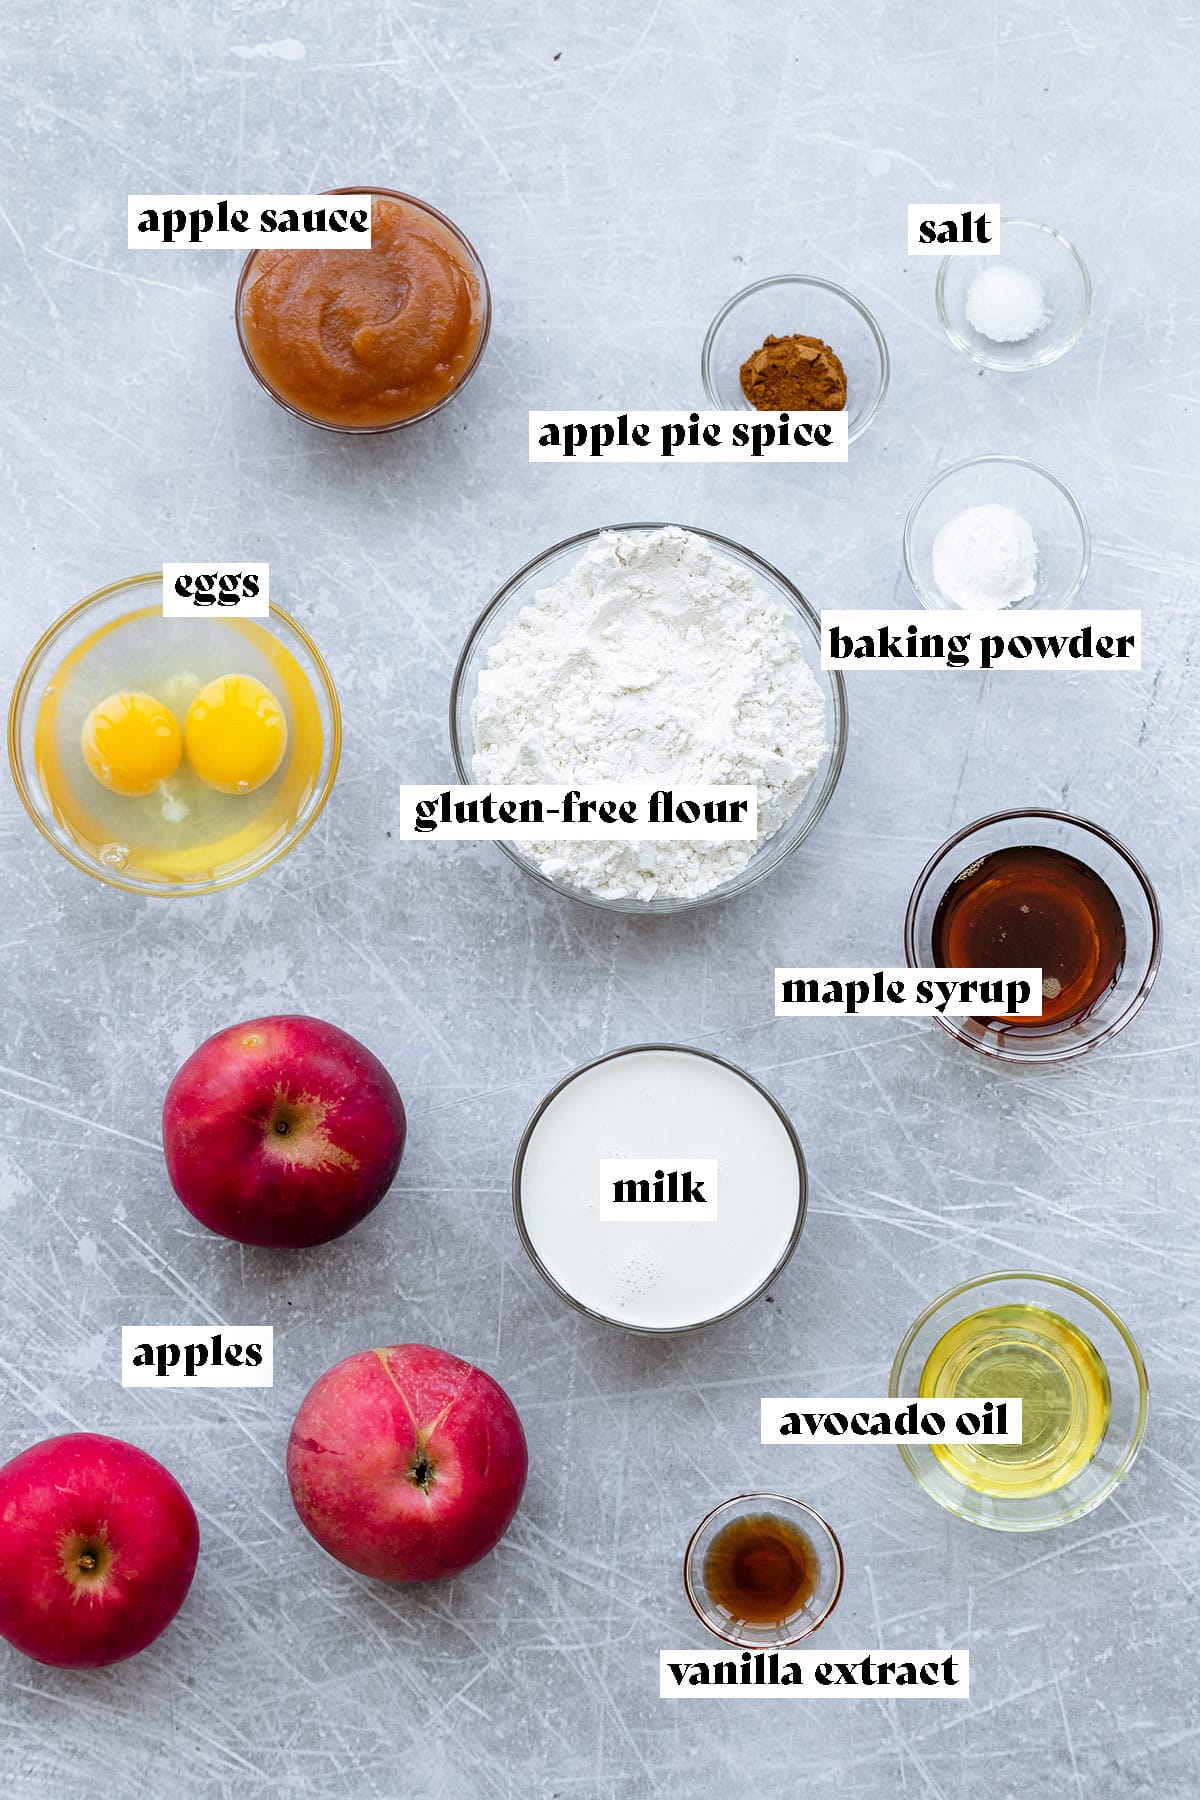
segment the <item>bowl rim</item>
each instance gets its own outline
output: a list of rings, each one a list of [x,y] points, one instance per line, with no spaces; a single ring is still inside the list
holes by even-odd
[[[243,324],[243,299],[259,249],[250,250],[240,272],[235,292],[234,321],[240,348],[247,366],[266,393],[284,410],[303,422],[336,435],[355,437],[384,435],[423,422],[438,413],[462,392],[480,364],[489,337],[492,319],[491,290],[483,262],[470,239],[455,222],[428,201],[396,189],[372,184],[335,187],[320,191],[327,195],[363,195],[401,201],[432,217],[442,224],[465,249],[480,284],[483,316],[478,344],[460,380],[442,398],[422,411],[390,423],[365,425],[341,424],[311,415],[280,394],[261,372],[247,342]]]
[[[840,1539],[831,1525],[813,1506],[792,1496],[764,1490],[755,1490],[734,1495],[710,1509],[691,1534],[684,1555],[683,1574],[685,1592],[694,1612],[706,1629],[723,1641],[741,1648],[768,1653],[792,1647],[812,1636],[827,1622],[840,1601],[845,1580],[845,1559]],[[692,1564],[700,1537],[719,1515],[745,1502],[761,1502],[766,1513],[773,1509],[767,1503],[803,1512],[816,1523],[833,1547],[837,1576],[834,1592],[818,1619],[799,1635],[761,1644],[746,1641],[719,1629],[701,1607],[692,1580]]]
[[[1094,1050],[1121,1031],[1141,1009],[1154,986],[1162,955],[1162,922],[1156,892],[1137,858],[1113,834],[1091,821],[1057,809],[1039,808],[1013,808],[980,817],[947,838],[930,856],[917,877],[907,905],[903,927],[905,956],[908,968],[921,967],[916,939],[916,913],[933,871],[951,849],[979,831],[1015,820],[1050,820],[1095,835],[1124,862],[1141,889],[1150,916],[1151,942],[1147,971],[1121,1014],[1098,1032],[1065,1048],[1056,1046],[1057,1034],[1029,1041],[1045,1048],[1016,1051],[984,1042],[960,1030],[957,1020],[935,1014],[936,1023],[958,1043],[993,1059],[1022,1066],[1066,1063]]]
[[[703,527],[680,525],[675,521],[640,521],[608,524],[574,533],[536,554],[508,577],[487,603],[467,633],[454,670],[449,694],[449,734],[452,760],[459,782],[472,786],[475,778],[467,763],[457,725],[458,703],[475,648],[488,626],[527,578],[559,555],[587,544],[608,532],[654,531],[674,528],[697,535],[747,560],[779,587],[810,633],[819,658],[821,642],[820,617],[799,588],[769,561],[739,542]],[[738,898],[787,860],[811,834],[829,806],[840,779],[845,760],[849,730],[848,701],[845,682],[839,670],[821,670],[818,679],[827,679],[833,696],[832,740],[824,760],[824,775],[817,803],[804,831],[780,855],[745,879],[737,875],[729,887],[694,896],[647,902],[625,897],[615,899],[567,887],[519,855],[508,840],[494,840],[496,846],[523,872],[559,896],[603,911],[637,917],[663,917]]]
[[[162,583],[161,570],[119,579],[84,597],[61,614],[44,630],[24,660],[13,689],[8,712],[7,743],[10,772],[24,808],[43,838],[71,864],[103,885],[154,899],[188,899],[234,887],[271,867],[296,846],[320,816],[332,790],[340,762],[342,731],[340,704],[328,666],[309,634],[285,609],[270,601],[270,617],[281,619],[312,658],[330,708],[330,762],[326,777],[305,819],[266,860],[218,879],[195,883],[148,885],[125,879],[84,859],[73,846],[57,837],[37,810],[32,783],[28,780],[20,746],[20,721],[30,696],[35,671],[62,631],[89,609],[124,591]]]
[[[1087,518],[1076,495],[1064,481],[1043,465],[1011,453],[989,452],[960,460],[937,471],[918,492],[907,513],[902,534],[902,555],[906,575],[919,601],[928,611],[943,612],[965,611],[943,597],[926,590],[917,573],[911,538],[920,512],[932,494],[943,482],[972,468],[999,464],[1021,468],[1044,479],[1057,489],[1074,517],[1080,533],[1081,559],[1076,578],[1064,597],[1051,603],[1038,602],[1034,597],[999,610],[1015,613],[1024,610],[1064,610],[1073,605],[1084,585],[1090,569],[1092,542]]]
[[[723,410],[711,376],[711,359],[716,337],[729,314],[751,295],[771,286],[794,284],[822,289],[849,304],[865,323],[874,342],[879,366],[878,387],[871,403],[853,430],[848,430],[848,443],[855,443],[873,421],[887,393],[890,380],[890,356],[885,338],[873,314],[860,299],[844,286],[820,276],[792,273],[763,277],[742,288],[723,304],[708,327],[701,349],[701,378],[706,398],[714,409]]]
[[[949,319],[945,301],[945,284],[956,257],[944,256],[939,265],[935,289],[935,302],[941,324],[952,344],[980,366],[1004,373],[1022,373],[1049,366],[1073,348],[1083,334],[1090,317],[1092,301],[1092,286],[1088,268],[1074,243],[1058,229],[1043,222],[1023,217],[1002,217],[999,222],[1002,227],[1017,227],[1039,231],[1056,240],[1070,254],[1081,278],[1082,304],[1076,327],[1060,345],[1030,360],[1020,361],[1005,360],[981,351],[961,334]]]
[[[783,1273],[797,1247],[806,1222],[809,1184],[807,1166],[801,1142],[791,1118],[777,1097],[743,1067],[709,1050],[697,1046],[666,1042],[641,1042],[601,1053],[570,1070],[546,1092],[525,1125],[514,1158],[511,1179],[511,1198],[517,1233],[531,1262],[550,1288],[577,1312],[599,1323],[643,1337],[664,1338],[694,1333],[733,1317],[757,1301]],[[534,1245],[524,1219],[520,1182],[526,1154],[541,1118],[561,1092],[576,1079],[605,1062],[648,1052],[663,1052],[693,1055],[711,1061],[742,1078],[764,1098],[780,1119],[795,1155],[798,1178],[797,1216],[782,1253],[765,1279],[752,1292],[724,1311],[684,1326],[639,1326],[600,1312],[574,1297],[548,1270]]]
[[[926,1306],[909,1327],[895,1355],[889,1377],[888,1398],[902,1397],[898,1383],[903,1363],[919,1333],[944,1305],[975,1289],[1001,1282],[1043,1284],[1079,1296],[1101,1313],[1116,1330],[1129,1355],[1138,1384],[1138,1413],[1132,1438],[1116,1470],[1096,1495],[1053,1518],[1027,1521],[987,1519],[952,1503],[951,1497],[934,1491],[925,1480],[911,1450],[903,1443],[896,1448],[921,1488],[942,1507],[969,1522],[987,1529],[1015,1532],[1052,1529],[1080,1518],[1102,1504],[1129,1474],[1144,1439],[1149,1417],[1149,1378],[1138,1343],[1120,1315],[1094,1292],[1077,1281],[1037,1270],[993,1270],[970,1278],[946,1290]]]

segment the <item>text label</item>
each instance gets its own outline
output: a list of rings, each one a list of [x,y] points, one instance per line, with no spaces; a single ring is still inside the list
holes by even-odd
[[[909,255],[918,256],[966,255],[971,256],[994,255],[1000,252],[1000,220],[998,207],[985,203],[910,203],[907,208],[907,247]]]
[[[751,414],[737,410],[710,412],[529,411],[529,459],[530,463],[659,462],[846,462],[848,458],[848,427],[846,410],[809,412],[763,411]]]
[[[598,1197],[600,1219],[606,1222],[635,1220],[668,1223],[716,1221],[718,1214],[718,1163],[716,1159],[660,1157],[600,1159]]]
[[[1041,1017],[1042,1011],[1042,970],[1038,968],[775,968],[775,1013],[776,1017],[877,1015],[920,1016],[933,1013],[950,1017],[970,1017],[985,1013],[1001,1016]]]
[[[291,249],[363,249],[371,246],[372,209],[370,195],[128,195],[127,248],[164,247],[251,249],[280,246]]]
[[[998,1398],[964,1404],[955,1401],[854,1398],[763,1398],[760,1410],[760,1441],[764,1443],[868,1444],[901,1440],[945,1444],[994,1443],[1018,1444],[1022,1443],[1022,1402],[1016,1398]]]
[[[821,669],[966,669],[1004,672],[1054,669],[1139,670],[1142,665],[1141,611],[1100,611],[1085,613],[1037,609],[1018,625],[1011,611],[934,611],[831,610],[821,612]]]
[[[273,1327],[221,1327],[216,1330],[205,1326],[122,1326],[121,1381],[125,1388],[273,1387]]]
[[[437,836],[455,841],[604,840],[678,840],[745,841],[757,836],[757,789],[753,785],[654,787],[645,783],[618,788],[595,785],[565,790],[548,786],[460,786],[451,788],[401,786],[399,839],[414,841]]]
[[[164,563],[162,583],[162,613],[165,618],[226,617],[235,613],[241,617],[265,618],[269,616],[269,565],[265,563],[233,562]]]
[[[898,1698],[970,1698],[969,1652],[937,1650],[865,1651],[730,1651],[686,1649],[660,1651],[660,1699],[769,1696],[793,1698],[856,1697],[868,1692]]]

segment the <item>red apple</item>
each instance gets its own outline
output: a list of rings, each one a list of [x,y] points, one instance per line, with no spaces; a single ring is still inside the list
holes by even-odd
[[[93,1668],[124,1660],[147,1648],[176,1616],[189,1590],[198,1557],[199,1537],[196,1515],[183,1489],[161,1464],[139,1448],[108,1436],[78,1433],[48,1439],[22,1452],[0,1470],[0,1634],[23,1653],[41,1663],[68,1668]]]
[[[489,1375],[459,1358],[428,1346],[410,1344],[364,1351],[346,1358],[321,1376],[302,1403],[293,1426],[287,1453],[287,1472],[294,1504],[306,1528],[331,1555],[359,1573],[397,1582],[428,1581],[457,1574],[493,1549],[516,1514],[526,1478],[527,1450],[520,1419],[506,1393]]]
[[[244,1244],[277,1248],[311,1247],[332,1240],[354,1227],[381,1201],[396,1176],[406,1139],[406,1116],[400,1094],[385,1067],[361,1043],[335,1026],[304,1016],[273,1016],[230,1027],[207,1040],[185,1062],[168,1088],[161,1121],[168,1174],[177,1196],[192,1215],[213,1231]]]

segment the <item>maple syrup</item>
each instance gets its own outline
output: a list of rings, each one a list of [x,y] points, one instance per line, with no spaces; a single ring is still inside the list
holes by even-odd
[[[1043,972],[1042,1017],[1029,1019],[1000,1014],[986,1021],[1033,1035],[1054,1031],[1083,1020],[1115,985],[1125,961],[1126,937],[1122,914],[1112,891],[1092,869],[1068,853],[1045,846],[1024,845],[994,850],[962,871],[949,886],[938,905],[931,929],[934,963],[946,967],[1041,967]]]
[[[733,1621],[754,1626],[781,1627],[811,1602],[817,1588],[820,1572],[817,1551],[805,1533],[788,1519],[767,1513],[736,1517],[716,1532],[703,1560],[703,1581],[710,1605]]]

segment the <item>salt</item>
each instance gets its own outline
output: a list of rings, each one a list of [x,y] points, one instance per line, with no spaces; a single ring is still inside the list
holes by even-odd
[[[1023,268],[1001,263],[981,270],[973,279],[967,293],[965,309],[968,322],[975,331],[997,343],[1013,343],[1025,340],[1044,326],[1048,316],[1044,289],[1038,278]]]

